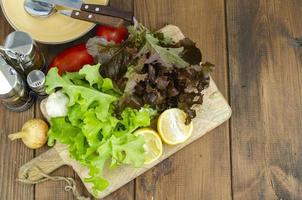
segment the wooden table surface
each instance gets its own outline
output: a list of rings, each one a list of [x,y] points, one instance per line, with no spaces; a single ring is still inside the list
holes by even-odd
[[[291,38],[302,36],[302,0],[133,0],[115,0],[110,3],[118,7],[134,11],[138,20],[152,29],[158,29],[167,24],[174,24],[180,27],[184,34],[196,41],[202,50],[204,59],[217,64],[213,77],[222,92],[230,103],[234,113],[231,120],[195,142],[106,198],[106,200],[234,200],[276,200],[302,199],[302,59],[302,47],[298,48],[289,44]],[[45,151],[47,147],[37,151],[29,150],[20,142],[10,142],[7,137],[8,134],[19,130],[24,122],[35,117],[42,117],[37,106],[21,114],[9,112],[0,106],[0,200],[70,200],[75,198],[63,190],[64,183],[47,182],[34,186],[24,185],[16,182],[18,167]],[[82,39],[66,45],[51,46],[41,45],[49,60],[59,51],[75,43],[79,43]],[[69,167],[64,167],[53,174],[75,177],[81,193],[87,194],[75,173]],[[7,34],[13,30],[9,25],[1,12],[0,19],[0,42],[2,43]]]

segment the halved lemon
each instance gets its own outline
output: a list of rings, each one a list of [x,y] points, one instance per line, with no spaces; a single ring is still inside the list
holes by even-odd
[[[162,155],[163,149],[163,145],[160,137],[157,132],[149,128],[143,128],[138,130],[133,134],[137,135],[141,135],[144,137],[145,141],[144,147],[145,151],[145,159],[144,164],[149,164],[155,161]]]
[[[174,145],[185,142],[192,134],[193,130],[193,124],[192,122],[188,125],[185,124],[186,119],[187,115],[183,110],[177,108],[173,108],[167,110],[162,113],[158,119],[157,126],[158,131],[163,141],[168,144],[173,145]]]

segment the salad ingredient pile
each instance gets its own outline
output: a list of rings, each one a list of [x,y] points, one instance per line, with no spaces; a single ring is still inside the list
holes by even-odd
[[[93,184],[93,189],[95,193],[103,190],[109,185],[108,181],[103,178],[103,169],[108,161],[109,168],[114,168],[122,164],[131,164],[138,168],[144,164],[144,140],[143,136],[132,134],[138,127],[146,127],[150,125],[151,118],[155,115],[155,111],[147,107],[143,107],[138,110],[130,108],[125,109],[118,118],[114,115],[115,103],[119,97],[119,92],[114,87],[111,80],[103,77],[98,73],[100,65],[91,66],[87,65],[78,72],[64,74],[63,76],[59,76],[57,68],[51,69],[47,75],[46,86],[47,92],[51,93],[58,89],[68,96],[69,100],[68,107],[68,112],[66,117],[51,118],[51,128],[48,133],[49,139],[47,144],[54,145],[54,139],[69,146],[69,151],[71,156],[90,169],[89,177],[85,181]]]
[[[202,104],[203,98],[202,91],[209,86],[209,73],[214,66],[208,62],[202,63],[202,59],[201,52],[191,40],[187,38],[175,43],[171,38],[165,37],[162,33],[152,32],[140,24],[136,24],[135,26],[129,27],[129,38],[121,45],[110,48],[110,51],[106,51],[107,46],[97,37],[89,40],[87,44],[88,51],[96,60],[102,64],[101,72],[102,76],[111,78],[116,84],[120,90],[124,92],[118,103],[119,111],[127,107],[138,108],[142,107],[146,104],[161,112],[169,108],[178,108],[182,109],[187,113],[186,124],[189,124],[196,114],[192,106],[198,104]]]
[[[39,119],[34,119],[27,121],[23,126],[21,131],[17,133],[11,134],[8,137],[12,140],[18,139],[22,139],[23,143],[28,147],[32,149],[37,149],[41,147],[47,142],[47,138],[48,126],[43,120]]]
[[[59,113],[53,112],[50,121],[51,127],[48,133],[48,143],[51,147],[57,141],[68,146],[71,157],[78,161],[89,169],[89,177],[84,180],[93,185],[93,190],[95,194],[107,188],[109,183],[104,177],[103,171],[105,167],[113,168],[125,164],[130,164],[136,167],[140,167],[144,164],[149,164],[159,159],[163,151],[161,139],[168,144],[173,145],[184,142],[191,136],[193,128],[192,119],[196,116],[194,105],[203,103],[203,95],[202,91],[208,87],[210,80],[209,73],[214,66],[207,62],[203,63],[201,53],[193,41],[187,38],[176,42],[160,33],[151,31],[139,24],[128,27],[129,37],[123,38],[126,31],[117,29],[113,35],[110,29],[98,29],[98,36],[90,39],[86,45],[87,51],[94,59],[94,63],[100,63],[95,65],[86,65],[77,72],[67,72],[67,70],[60,71],[60,66],[51,68],[46,77],[46,91],[50,96],[49,104],[55,105],[63,111]],[[156,118],[161,112],[157,125],[158,133],[149,128],[152,120]],[[51,98],[61,100],[58,104],[52,102]],[[74,66],[72,61],[70,66]]]
[[[52,61],[49,66],[49,69],[56,67],[59,71],[60,75],[66,72],[76,72],[80,70],[84,65],[88,64],[92,65],[95,63],[93,57],[88,53],[85,42],[77,45],[70,47],[66,49],[57,55]],[[121,26],[117,28],[108,26],[101,25],[96,28],[96,36],[105,43],[107,47],[106,47],[105,51],[109,50],[108,45],[110,48],[109,44],[117,47],[126,39],[128,35],[128,31],[125,26]]]

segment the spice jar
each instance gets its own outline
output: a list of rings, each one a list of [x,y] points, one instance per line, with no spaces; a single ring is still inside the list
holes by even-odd
[[[44,73],[40,70],[34,70],[30,72],[27,77],[27,83],[31,90],[36,93],[39,97],[46,97],[47,95],[45,91],[45,84],[46,78]]]

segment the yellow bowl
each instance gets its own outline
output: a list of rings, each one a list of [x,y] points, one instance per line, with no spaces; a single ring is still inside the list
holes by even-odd
[[[24,0],[1,0],[1,7],[4,14],[6,18],[10,24],[14,29],[26,32],[31,35],[33,39],[39,42],[47,44],[60,44],[72,41],[82,36],[91,30],[96,24],[78,20],[56,13],[51,16],[47,18],[43,18],[35,17],[31,16],[25,11],[23,6]],[[87,3],[91,3],[98,4],[107,5],[108,0],[91,0],[89,1],[84,1]]]

